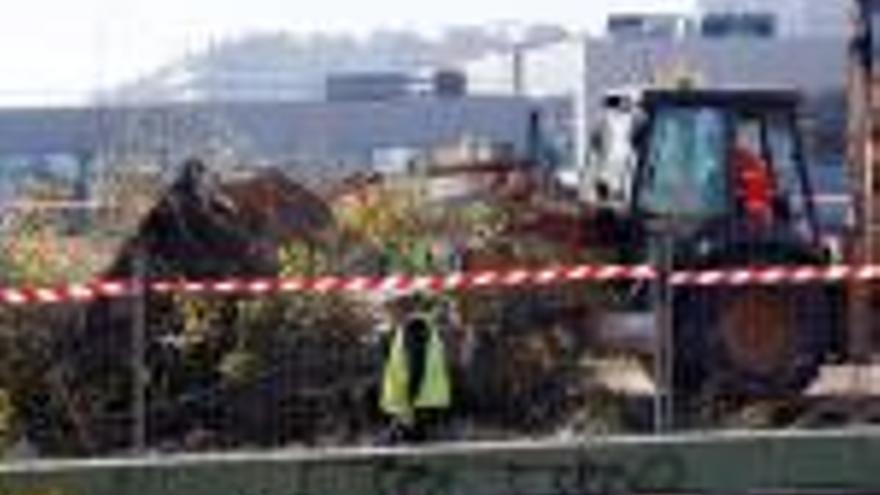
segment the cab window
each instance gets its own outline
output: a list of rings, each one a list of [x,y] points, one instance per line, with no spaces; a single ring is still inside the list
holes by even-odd
[[[647,137],[648,153],[644,169],[637,207],[649,214],[703,217],[720,215],[724,213],[727,203],[725,163],[725,115],[719,109],[699,107],[673,107],[656,112]]]

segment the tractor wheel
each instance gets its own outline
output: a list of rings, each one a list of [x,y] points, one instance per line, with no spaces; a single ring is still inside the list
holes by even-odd
[[[778,396],[802,391],[816,377],[823,362],[831,352],[838,333],[837,321],[840,299],[832,288],[821,285],[765,286],[686,288],[677,291],[674,310],[675,340],[675,387],[681,393],[687,395],[702,394],[759,397]]]
[[[832,301],[821,287],[744,287],[707,289],[700,294],[684,294],[680,301],[690,301],[685,305],[680,303],[676,318],[676,382],[680,390],[696,392],[708,385],[734,395],[769,396],[801,391],[816,377],[824,357],[828,354],[834,330],[828,306]]]

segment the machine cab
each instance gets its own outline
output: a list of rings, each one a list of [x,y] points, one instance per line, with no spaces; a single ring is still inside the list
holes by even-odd
[[[762,232],[783,232],[804,242],[814,241],[818,237],[809,181],[806,173],[797,126],[798,95],[790,90],[744,90],[678,91],[656,90],[646,91],[642,96],[643,121],[634,133],[633,141],[638,163],[629,198],[633,217],[646,219],[661,218],[698,229],[707,223],[746,226],[752,236]]]

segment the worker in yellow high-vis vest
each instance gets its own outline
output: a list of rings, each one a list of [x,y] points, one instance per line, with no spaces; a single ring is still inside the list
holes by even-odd
[[[398,439],[408,441],[422,441],[427,439],[426,427],[442,412],[450,408],[452,399],[451,383],[445,346],[433,318],[425,314],[419,314],[409,318],[393,332],[384,369],[380,408],[394,420],[394,436]]]

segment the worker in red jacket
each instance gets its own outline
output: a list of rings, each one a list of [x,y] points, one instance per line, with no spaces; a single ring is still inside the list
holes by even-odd
[[[734,171],[736,192],[737,198],[744,209],[749,220],[762,226],[771,223],[773,218],[774,186],[771,172],[766,162],[748,147],[737,145],[733,151],[732,162]]]

